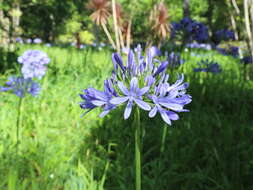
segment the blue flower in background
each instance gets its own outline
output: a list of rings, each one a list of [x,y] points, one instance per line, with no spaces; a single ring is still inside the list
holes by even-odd
[[[207,59],[205,60],[203,60],[203,59],[199,62],[196,63],[200,66],[198,68],[194,68],[194,72],[209,72],[213,73],[217,74],[215,73],[220,73],[222,70],[220,66],[217,62],[211,61]]]
[[[208,32],[208,28],[203,23],[195,21],[188,17],[184,17],[179,23],[172,23],[172,28],[171,37],[173,38],[178,37],[182,38],[181,40],[185,43],[190,43],[188,42],[196,41],[200,43],[205,41],[208,40],[209,37]]]
[[[34,44],[41,44],[42,43],[42,39],[39,38],[35,38],[33,41]]]
[[[182,57],[181,56],[180,53],[171,52],[169,55],[166,55],[167,61],[168,59],[168,64],[170,65],[167,65],[171,68],[175,68],[180,66],[180,65],[184,64],[184,60],[180,58]]]
[[[252,56],[244,56],[241,60],[242,63],[245,64],[252,64],[253,63],[253,59]]]
[[[20,37],[18,37],[14,40],[18,43],[23,44],[23,39]]]
[[[32,39],[28,39],[27,38],[26,43],[31,44],[32,43]]]
[[[0,87],[0,92],[3,92],[10,91],[17,95],[18,97],[23,98],[27,93],[33,95],[31,96],[36,96],[38,95],[40,91],[40,87],[39,84],[31,80],[33,79],[30,78],[26,79],[22,77],[11,76],[6,83],[6,86],[4,87]]]
[[[190,48],[194,49],[194,48],[198,49],[211,50],[212,48],[213,47],[209,44],[201,43],[190,43],[186,44],[187,49],[188,48]]]
[[[117,53],[112,53],[112,58],[114,69],[110,78],[105,80],[104,85],[104,91],[100,91],[93,88],[84,89],[83,94],[80,95],[84,101],[80,103],[80,108],[87,110],[85,114],[95,108],[100,107],[104,110],[99,116],[102,117],[109,113],[112,110],[122,105],[126,105],[124,113],[124,119],[128,119],[130,117],[132,110],[135,106],[149,112],[149,117],[154,117],[158,111],[162,118],[167,124],[171,125],[171,120],[176,120],[179,118],[176,112],[180,112],[189,111],[183,108],[185,105],[191,102],[191,96],[186,94],[187,83],[183,83],[184,77],[182,74],[174,84],[170,85],[168,81],[169,77],[166,72],[170,64],[174,64],[174,62],[180,63],[180,56],[174,53],[170,55],[171,59],[167,57],[168,60],[162,61],[158,60],[158,57],[161,53],[158,48],[152,47],[148,49],[146,56],[142,55],[142,49],[139,44],[135,50],[136,51],[126,50],[127,58],[126,63],[123,62],[123,58]]]
[[[24,52],[22,56],[18,57],[18,62],[23,65],[21,70],[24,77],[25,78],[36,78],[34,77],[41,79],[45,74],[47,69],[45,65],[49,64],[50,60],[47,55],[47,54],[39,50],[28,50]]]
[[[230,55],[234,57],[238,57],[239,55],[239,47],[234,46],[230,46],[230,47],[226,49],[227,48],[224,48],[216,47],[216,50],[223,55]]]
[[[226,29],[223,29],[216,31],[214,35],[214,41],[217,45],[218,44],[222,41],[224,41],[235,40],[235,36],[233,31]]]

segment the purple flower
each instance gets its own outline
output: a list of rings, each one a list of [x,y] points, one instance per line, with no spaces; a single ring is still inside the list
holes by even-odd
[[[170,68],[174,68],[178,67],[184,63],[184,62],[183,58],[182,60],[180,54],[178,53],[172,52],[168,55],[166,55],[168,62]]]
[[[247,64],[252,64],[253,63],[253,59],[252,56],[244,56],[241,60],[242,63]]]
[[[167,124],[171,125],[171,120],[178,120],[179,116],[174,112],[185,112],[189,110],[184,109],[183,106],[190,103],[191,101],[191,97],[190,95],[186,95],[185,92],[186,88],[188,88],[188,83],[183,83],[184,78],[182,74],[178,79],[171,87],[167,81],[168,79],[168,75],[164,75],[163,79],[164,79],[163,83],[161,83],[157,86],[155,88],[155,92],[153,95],[149,95],[149,98],[153,101],[154,105],[150,112],[149,113],[149,117],[153,117],[159,112],[162,118]]]
[[[127,59],[125,63],[118,53],[112,53],[112,61],[115,69],[112,72],[112,76],[104,82],[104,91],[100,91],[93,88],[85,89],[81,97],[84,101],[80,103],[81,108],[87,110],[85,114],[93,109],[97,107],[103,107],[103,112],[99,115],[102,117],[107,114],[112,110],[118,107],[122,104],[126,105],[124,113],[124,119],[128,119],[130,117],[132,110],[135,105],[139,108],[150,112],[149,116],[154,117],[158,111],[166,123],[171,124],[170,120],[176,120],[179,116],[174,112],[181,112],[186,111],[183,106],[191,102],[191,97],[186,94],[187,83],[183,83],[183,76],[179,78],[175,84],[171,85],[167,82],[169,77],[166,72],[170,61],[162,61],[158,60],[158,55],[160,55],[160,51],[155,47],[148,49],[146,56],[142,55],[142,50],[139,45],[134,51],[128,50],[127,55]]]
[[[35,38],[33,41],[34,44],[41,44],[42,42],[43,41],[39,38]]]
[[[30,94],[33,96],[37,96],[39,93],[40,89],[39,84],[31,80],[33,79],[30,78],[26,79],[22,77],[11,76],[6,83],[6,87],[0,87],[0,92],[4,92],[9,91],[13,92],[13,93],[22,98],[26,95],[26,93]]]
[[[32,43],[32,39],[27,39],[26,42],[27,43],[29,44]]]
[[[213,39],[216,44],[218,44],[222,41],[224,41],[235,40],[235,36],[233,31],[226,29],[223,29],[216,31],[214,35]]]
[[[180,39],[184,42],[189,42],[196,41],[200,43],[205,41],[208,40],[209,37],[208,32],[208,28],[203,23],[195,21],[188,17],[184,17],[179,23],[173,23],[172,26],[171,38],[176,38],[174,37],[182,38]]]
[[[124,96],[112,98],[110,102],[112,104],[117,105],[121,104],[125,102],[128,102],[124,113],[124,119],[128,119],[131,113],[133,104],[135,103],[141,108],[144,110],[148,111],[152,108],[147,103],[142,100],[142,96],[148,92],[149,88],[150,87],[145,87],[141,89],[138,88],[138,79],[135,77],[131,79],[130,86],[130,90],[127,89],[122,82],[118,82],[118,86],[120,90],[123,94]]]
[[[36,77],[40,79],[45,75],[47,69],[45,65],[47,65],[50,61],[46,53],[43,52],[38,50],[26,50],[28,51],[24,52],[22,56],[18,57],[18,62],[23,65],[21,70],[24,77],[25,78],[34,78]]]
[[[195,73],[196,72],[210,72],[216,74],[221,72],[222,70],[220,66],[217,62],[211,61],[207,59],[205,60],[202,59],[199,63],[198,61],[197,63],[199,66],[199,68],[195,68],[193,69]]]
[[[80,97],[85,101],[80,103],[80,107],[83,109],[88,109],[88,111],[84,113],[84,115],[93,109],[97,107],[103,107],[104,110],[103,111],[100,115],[100,117],[103,117],[108,114],[111,110],[116,108],[116,106],[110,103],[110,101],[113,96],[117,96],[117,94],[112,85],[111,79],[110,81],[109,79],[104,81],[104,92],[97,90],[93,88],[89,88],[84,90],[84,94],[81,94]]]
[[[20,37],[18,37],[14,40],[18,43],[23,44],[23,39]]]

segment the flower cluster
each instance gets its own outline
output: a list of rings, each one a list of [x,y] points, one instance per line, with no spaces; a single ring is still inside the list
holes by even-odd
[[[43,52],[38,50],[28,50],[24,52],[22,56],[18,57],[18,61],[21,65],[22,63],[22,73],[25,79],[26,78],[37,78],[41,79],[45,74],[47,69],[45,65],[47,65],[50,61],[46,53]]]
[[[179,37],[183,38],[182,41],[190,43],[188,42],[196,41],[199,43],[206,41],[209,37],[208,32],[208,28],[203,23],[195,21],[188,17],[184,17],[179,23],[172,23],[172,30],[171,37],[173,38],[178,36]]]
[[[234,57],[238,57],[239,55],[239,47],[233,46],[229,46],[229,48],[225,49],[226,48],[222,48],[216,47],[216,50],[220,53],[224,55],[230,55]]]
[[[166,57],[168,61],[168,67],[173,68],[171,69],[176,68],[178,67],[184,63],[184,61],[185,60],[181,59],[181,57],[180,53],[171,52],[168,56],[167,54]]]
[[[212,48],[213,47],[209,44],[201,43],[190,43],[186,44],[186,46],[187,48],[196,49],[211,50]]]
[[[4,92],[9,91],[13,92],[13,93],[22,98],[24,97],[26,92],[32,95],[33,96],[37,96],[39,93],[40,89],[39,84],[35,82],[30,78],[24,79],[26,78],[22,77],[11,76],[6,83],[6,87],[0,87],[0,92]]]
[[[241,60],[242,63],[245,64],[252,64],[253,63],[253,59],[252,56],[244,56]]]
[[[135,53],[131,50],[129,50],[126,63],[124,64],[121,56],[117,53],[112,53],[112,59],[114,68],[112,72],[112,76],[104,81],[104,89],[102,92],[91,87],[83,91],[83,94],[80,95],[83,100],[80,104],[80,108],[87,110],[85,114],[93,109],[97,107],[103,108],[103,112],[100,114],[100,118],[104,116],[114,109],[121,105],[126,104],[124,115],[124,119],[128,119],[131,114],[133,107],[136,106],[146,111],[149,111],[149,117],[154,117],[158,112],[167,124],[171,125],[171,120],[176,120],[180,118],[176,112],[184,112],[189,111],[183,108],[183,106],[191,102],[191,96],[185,93],[189,83],[183,83],[184,76],[180,75],[177,81],[172,85],[168,83],[169,75],[165,73],[169,63],[168,61],[161,61],[156,58],[159,52],[157,48],[153,47],[148,50],[146,58],[142,54],[142,50],[140,46],[135,49]],[[157,62],[158,66],[155,65]]]
[[[196,63],[200,66],[199,67],[194,69],[194,72],[207,72],[216,73],[220,73],[222,70],[220,66],[217,62],[212,61],[208,59],[204,60],[203,59],[199,62]]]
[[[22,44],[23,44],[23,39],[21,37],[17,37],[15,40],[15,42]]]
[[[41,44],[42,43],[42,39],[39,38],[35,38],[33,41],[34,44]]]
[[[34,96],[38,95],[40,90],[39,84],[33,81],[33,78],[37,78],[41,79],[44,75],[46,71],[46,69],[45,65],[49,63],[51,61],[50,60],[47,56],[47,54],[41,51],[37,50],[27,50],[23,55],[18,58],[18,62],[22,64],[22,68],[21,71],[23,75],[23,76],[20,77],[14,76],[9,77],[9,79],[5,87],[0,87],[0,92],[12,91],[10,92],[12,92],[21,98],[23,98],[24,97],[26,93],[30,94]]]
[[[217,45],[218,44],[222,41],[235,40],[235,36],[233,31],[226,29],[222,29],[217,31],[216,31],[214,35],[214,41]]]

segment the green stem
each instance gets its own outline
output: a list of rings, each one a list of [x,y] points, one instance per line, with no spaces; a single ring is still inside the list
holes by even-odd
[[[168,126],[165,126],[164,124],[163,128],[162,139],[160,153],[161,155],[164,151],[165,141],[166,140],[167,130]]]
[[[136,186],[136,190],[141,190],[141,132],[140,119],[140,115],[139,110],[137,107],[135,114],[135,132],[135,168]]]
[[[18,112],[16,124],[16,154],[18,154],[18,148],[20,141],[19,143],[20,139],[19,141],[20,126],[21,120],[21,116],[22,102],[23,98],[20,97],[19,99],[18,108]]]

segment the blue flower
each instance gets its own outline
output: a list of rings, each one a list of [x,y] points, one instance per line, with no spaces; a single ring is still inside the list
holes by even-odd
[[[247,64],[252,64],[253,63],[253,59],[252,56],[244,56],[241,60],[242,63]]]
[[[33,79],[30,78],[26,79],[22,77],[11,76],[6,83],[6,87],[0,87],[0,92],[3,92],[10,91],[17,95],[19,97],[23,98],[26,94],[27,93],[33,95],[31,96],[36,96],[39,94],[40,88],[39,84],[31,80]]]
[[[152,108],[147,103],[142,100],[142,96],[148,92],[149,91],[149,87],[145,87],[141,89],[138,88],[138,79],[135,77],[131,79],[130,86],[130,90],[127,89],[122,82],[118,82],[118,86],[120,90],[125,96],[117,97],[111,99],[110,103],[117,105],[121,104],[127,101],[128,102],[124,113],[124,119],[128,119],[131,113],[133,104],[135,103],[141,108],[144,110],[148,111]]]
[[[189,42],[196,41],[200,43],[205,41],[208,40],[209,36],[208,33],[208,29],[203,23],[195,21],[188,17],[184,17],[179,23],[174,23],[172,24],[172,28],[171,37],[173,38],[177,37],[181,37],[184,42]]]
[[[45,65],[49,64],[50,60],[47,55],[47,54],[41,51],[37,50],[28,50],[24,52],[22,56],[18,57],[18,62],[23,65],[21,71],[25,79],[26,78],[34,78],[36,77],[40,79],[45,75],[47,69]]]
[[[130,117],[133,107],[136,106],[146,111],[150,111],[150,116],[154,116],[157,111],[159,112],[166,123],[171,124],[170,120],[175,120],[177,116],[176,112],[188,111],[183,108],[183,106],[191,102],[191,97],[186,94],[187,83],[183,83],[183,77],[180,77],[175,84],[171,85],[168,82],[169,76],[165,73],[171,60],[175,61],[181,60],[176,55],[170,56],[174,58],[170,60],[161,61],[157,58],[161,53],[155,46],[148,49],[146,56],[142,55],[142,50],[139,44],[134,51],[130,50],[127,50],[127,59],[125,63],[120,55],[117,53],[112,53],[112,60],[114,68],[112,72],[112,76],[104,82],[104,91],[100,91],[93,88],[85,89],[81,97],[84,101],[80,103],[81,108],[87,110],[84,114],[85,114],[95,108],[99,107],[103,108],[103,112],[99,115],[102,117],[107,114],[112,110],[118,107],[122,104],[126,105],[124,113],[124,119],[128,119]],[[153,111],[151,113],[151,107]]]
[[[35,38],[33,41],[34,44],[41,44],[42,42],[43,41],[39,38]]]
[[[235,36],[233,31],[226,29],[223,29],[216,31],[214,35],[214,41],[217,45],[218,44],[222,41],[224,41],[235,40]]]
[[[84,94],[81,94],[80,97],[85,101],[80,103],[80,107],[83,109],[88,109],[88,110],[84,115],[93,109],[97,107],[103,107],[104,110],[103,111],[100,115],[100,117],[103,117],[108,114],[111,110],[116,108],[116,106],[110,103],[110,101],[113,96],[117,96],[117,94],[113,87],[112,88],[112,83],[110,79],[104,81],[104,92],[97,90],[93,88],[89,88],[84,90]]]
[[[179,76],[178,80],[174,84],[170,86],[168,82],[167,83],[168,78],[168,74],[166,78],[165,74],[164,81],[164,82],[159,84],[155,89],[155,93],[153,95],[149,95],[149,98],[153,101],[154,105],[150,112],[149,113],[149,117],[153,117],[159,112],[162,118],[167,124],[171,125],[171,120],[178,120],[179,116],[174,112],[185,112],[189,110],[184,109],[183,106],[191,102],[191,96],[185,94],[185,89],[188,88],[188,83],[183,83],[184,76],[183,75]]]
[[[23,39],[20,37],[18,37],[14,40],[18,43],[23,44]]]
[[[203,60],[203,59],[199,62],[196,63],[199,65],[199,68],[195,68],[193,69],[195,73],[196,72],[209,72],[214,73],[216,74],[221,72],[222,70],[220,66],[217,62],[211,61],[207,60],[209,59]]]

